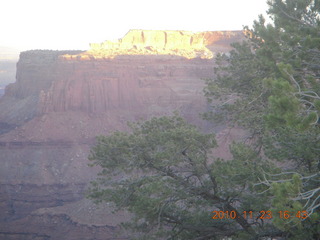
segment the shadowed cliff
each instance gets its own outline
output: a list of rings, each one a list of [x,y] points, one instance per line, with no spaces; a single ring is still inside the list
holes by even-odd
[[[117,225],[123,217],[112,215],[111,210],[106,210],[103,216],[90,222],[84,220],[86,216],[93,216],[99,211],[92,204],[84,201],[84,193],[88,182],[96,176],[97,170],[86,167],[88,163],[87,157],[95,136],[109,133],[115,130],[127,130],[127,121],[145,120],[153,116],[169,114],[177,110],[190,122],[198,125],[204,130],[211,130],[211,126],[199,118],[199,114],[207,109],[207,104],[202,92],[205,78],[211,78],[214,73],[214,57],[217,53],[230,50],[230,43],[244,39],[242,32],[209,32],[195,33],[179,31],[155,31],[131,30],[123,39],[112,42],[108,41],[98,44],[91,44],[91,48],[86,52],[72,51],[29,51],[21,53],[17,67],[16,82],[8,86],[4,95],[0,100],[0,159],[2,166],[0,170],[0,210],[4,213],[0,218],[0,237],[18,239],[22,236],[26,239],[59,239],[67,233],[67,239],[113,239]],[[53,231],[54,221],[61,227],[61,232]],[[83,228],[88,230],[80,235],[76,233]]]

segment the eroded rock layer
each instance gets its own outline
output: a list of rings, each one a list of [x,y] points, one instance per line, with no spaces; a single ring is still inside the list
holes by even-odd
[[[210,47],[217,44],[221,39],[225,43],[229,40],[233,41],[238,40],[242,37],[242,32],[197,32],[197,33],[186,31],[165,31],[143,30],[130,30],[123,38],[116,41],[106,41],[102,43],[96,43],[90,44],[90,50],[82,55],[84,57],[99,58],[103,57],[112,58],[119,55],[170,55],[181,56],[189,59],[196,58],[210,59],[213,58],[214,54]]]
[[[199,113],[205,111],[207,107],[202,91],[204,84],[203,79],[212,77],[214,73],[214,57],[216,53],[230,50],[230,43],[241,40],[243,36],[241,32],[210,32],[196,33],[177,31],[154,31],[132,30],[122,40],[91,45],[91,49],[85,52],[65,51],[29,51],[21,53],[17,66],[16,83],[9,85],[0,101],[0,210],[2,214],[0,218],[0,239],[78,239],[115,239],[118,224],[126,218],[121,215],[113,215],[110,209],[100,210],[90,202],[84,200],[85,192],[89,182],[96,177],[98,169],[89,168],[87,157],[95,137],[100,134],[108,134],[115,130],[127,130],[127,121],[145,120],[153,116],[168,114],[178,110],[188,121],[208,131],[208,124],[199,118]]]

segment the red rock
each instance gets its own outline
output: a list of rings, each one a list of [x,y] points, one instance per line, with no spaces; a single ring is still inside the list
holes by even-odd
[[[0,138],[0,158],[1,162],[0,175],[1,188],[0,211],[6,212],[0,220],[0,233],[8,223],[26,224],[16,228],[17,232],[25,232],[27,237],[40,236],[49,237],[60,236],[50,225],[37,228],[39,219],[52,219],[52,216],[31,215],[32,211],[39,208],[50,207],[50,212],[58,222],[69,224],[70,240],[79,237],[76,233],[79,229],[72,221],[57,217],[54,213],[57,206],[79,201],[79,195],[84,189],[75,186],[83,186],[96,177],[97,169],[87,168],[87,157],[96,135],[109,133],[115,130],[127,130],[127,120],[133,121],[171,113],[177,109],[189,121],[205,129],[208,124],[199,118],[199,113],[205,111],[207,107],[202,91],[205,82],[200,79],[213,77],[214,61],[211,57],[218,51],[230,50],[230,42],[242,40],[243,36],[241,32],[211,32],[195,33],[176,31],[148,31],[136,30],[128,33],[121,41],[113,43],[108,42],[92,45],[92,49],[86,52],[58,51],[29,51],[21,53],[17,68],[17,81],[6,89],[6,93],[0,100],[0,124],[2,131]],[[101,233],[107,232],[112,236],[111,230],[106,225],[106,229],[98,228]],[[15,228],[11,227],[7,237],[15,236]],[[30,186],[37,197],[28,194]],[[95,227],[86,226],[89,230]],[[32,223],[28,229],[28,222]],[[61,186],[60,190],[54,187]],[[54,197],[55,201],[48,200]],[[43,199],[40,203],[37,199]],[[1,222],[6,222],[5,226]]]

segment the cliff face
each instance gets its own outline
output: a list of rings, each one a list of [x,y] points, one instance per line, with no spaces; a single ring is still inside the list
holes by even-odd
[[[9,130],[31,119],[36,115],[41,91],[48,90],[52,83],[58,79],[66,73],[62,71],[57,71],[57,67],[59,64],[58,57],[63,54],[74,54],[81,53],[78,51],[29,51],[20,53],[20,58],[17,64],[16,82],[7,86],[5,91],[5,95],[0,99],[0,134]]]
[[[167,56],[163,57],[155,56],[151,56],[147,58],[144,56],[126,56],[109,60],[101,61],[89,60],[91,61],[75,62],[71,63],[68,59],[60,65],[67,65],[69,69],[63,71],[74,73],[70,75],[65,75],[53,83],[47,91],[41,91],[40,97],[39,108],[39,113],[73,111],[80,111],[90,113],[99,113],[119,109],[130,111],[150,112],[150,108],[156,105],[160,109],[169,110],[165,108],[175,108],[190,101],[190,98],[196,98],[201,99],[203,83],[200,79],[212,76],[213,72],[212,61],[190,60],[173,56]]]
[[[0,218],[0,237],[12,239],[60,239],[65,236],[69,239],[111,239],[114,235],[121,217],[112,215],[110,211],[98,220],[84,221],[84,217],[97,215],[91,203],[83,202],[84,193],[89,181],[96,177],[97,169],[91,169],[87,167],[88,162],[87,157],[96,135],[109,133],[115,130],[127,130],[126,121],[133,121],[171,113],[176,109],[189,121],[198,125],[205,129],[209,126],[197,116],[208,107],[201,91],[205,83],[200,79],[213,77],[214,55],[218,52],[230,50],[229,43],[243,39],[242,32],[210,32],[196,33],[176,31],[151,31],[135,30],[129,32],[122,40],[91,45],[91,49],[87,52],[29,51],[22,53],[17,66],[16,83],[9,85],[4,96],[0,100],[0,159],[2,166],[0,170],[0,211],[4,213]],[[86,233],[79,235],[80,229],[86,229]]]
[[[55,112],[78,111],[86,113],[98,113],[116,110],[124,110],[137,112],[136,109],[147,114],[154,112],[163,113],[173,109],[180,108],[183,104],[190,103],[203,106],[202,88],[204,83],[198,79],[211,77],[213,73],[213,56],[218,52],[230,50],[230,42],[238,41],[243,38],[242,32],[207,32],[195,33],[179,31],[154,31],[132,30],[122,39],[115,42],[106,41],[100,44],[91,44],[91,48],[88,52],[65,51],[29,51],[21,53],[17,66],[16,83],[8,86],[5,95],[0,102],[0,125],[3,126],[0,132],[5,132],[43,113]]]
[[[125,37],[117,41],[106,41],[102,43],[96,43],[90,44],[91,50],[85,54],[87,55],[104,56],[112,57],[123,54],[128,55],[137,55],[141,54],[148,55],[166,55],[164,54],[180,56],[190,59],[198,57],[206,59],[212,59],[214,52],[209,48],[219,45],[220,40],[225,47],[229,47],[228,43],[240,40],[243,36],[241,32],[200,32],[196,33],[185,31],[159,31],[137,30],[132,30],[127,33]]]

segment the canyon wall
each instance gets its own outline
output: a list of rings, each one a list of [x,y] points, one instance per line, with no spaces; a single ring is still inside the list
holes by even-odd
[[[118,224],[127,218],[127,213],[112,214],[112,209],[105,205],[99,207],[84,198],[89,182],[97,176],[98,168],[88,168],[87,157],[97,135],[110,133],[116,130],[127,130],[127,121],[145,120],[153,116],[158,116],[178,111],[190,122],[196,124],[204,131],[220,130],[200,119],[199,114],[208,108],[202,91],[204,84],[203,79],[212,77],[214,73],[214,57],[216,53],[230,50],[230,43],[244,38],[242,32],[210,32],[196,33],[177,31],[155,31],[131,30],[122,40],[91,45],[91,49],[85,52],[75,51],[29,51],[21,53],[17,67],[16,82],[8,86],[4,95],[0,100],[0,159],[2,167],[0,169],[0,211],[4,214],[0,215],[0,239],[64,239],[68,240],[95,239],[126,239],[126,236],[117,235]]]
[[[218,47],[220,45],[228,48],[230,43],[238,40],[244,37],[241,32],[222,32],[201,32],[195,33],[187,31],[166,31],[130,30],[123,38],[116,41],[106,41],[102,43],[96,43],[90,44],[91,50],[87,53],[97,56],[105,56],[112,57],[120,55],[125,55],[129,54],[133,55],[137,55],[141,54],[146,55],[172,55],[181,56],[189,59],[196,58],[200,58],[209,59],[213,58],[214,52],[212,48]]]

